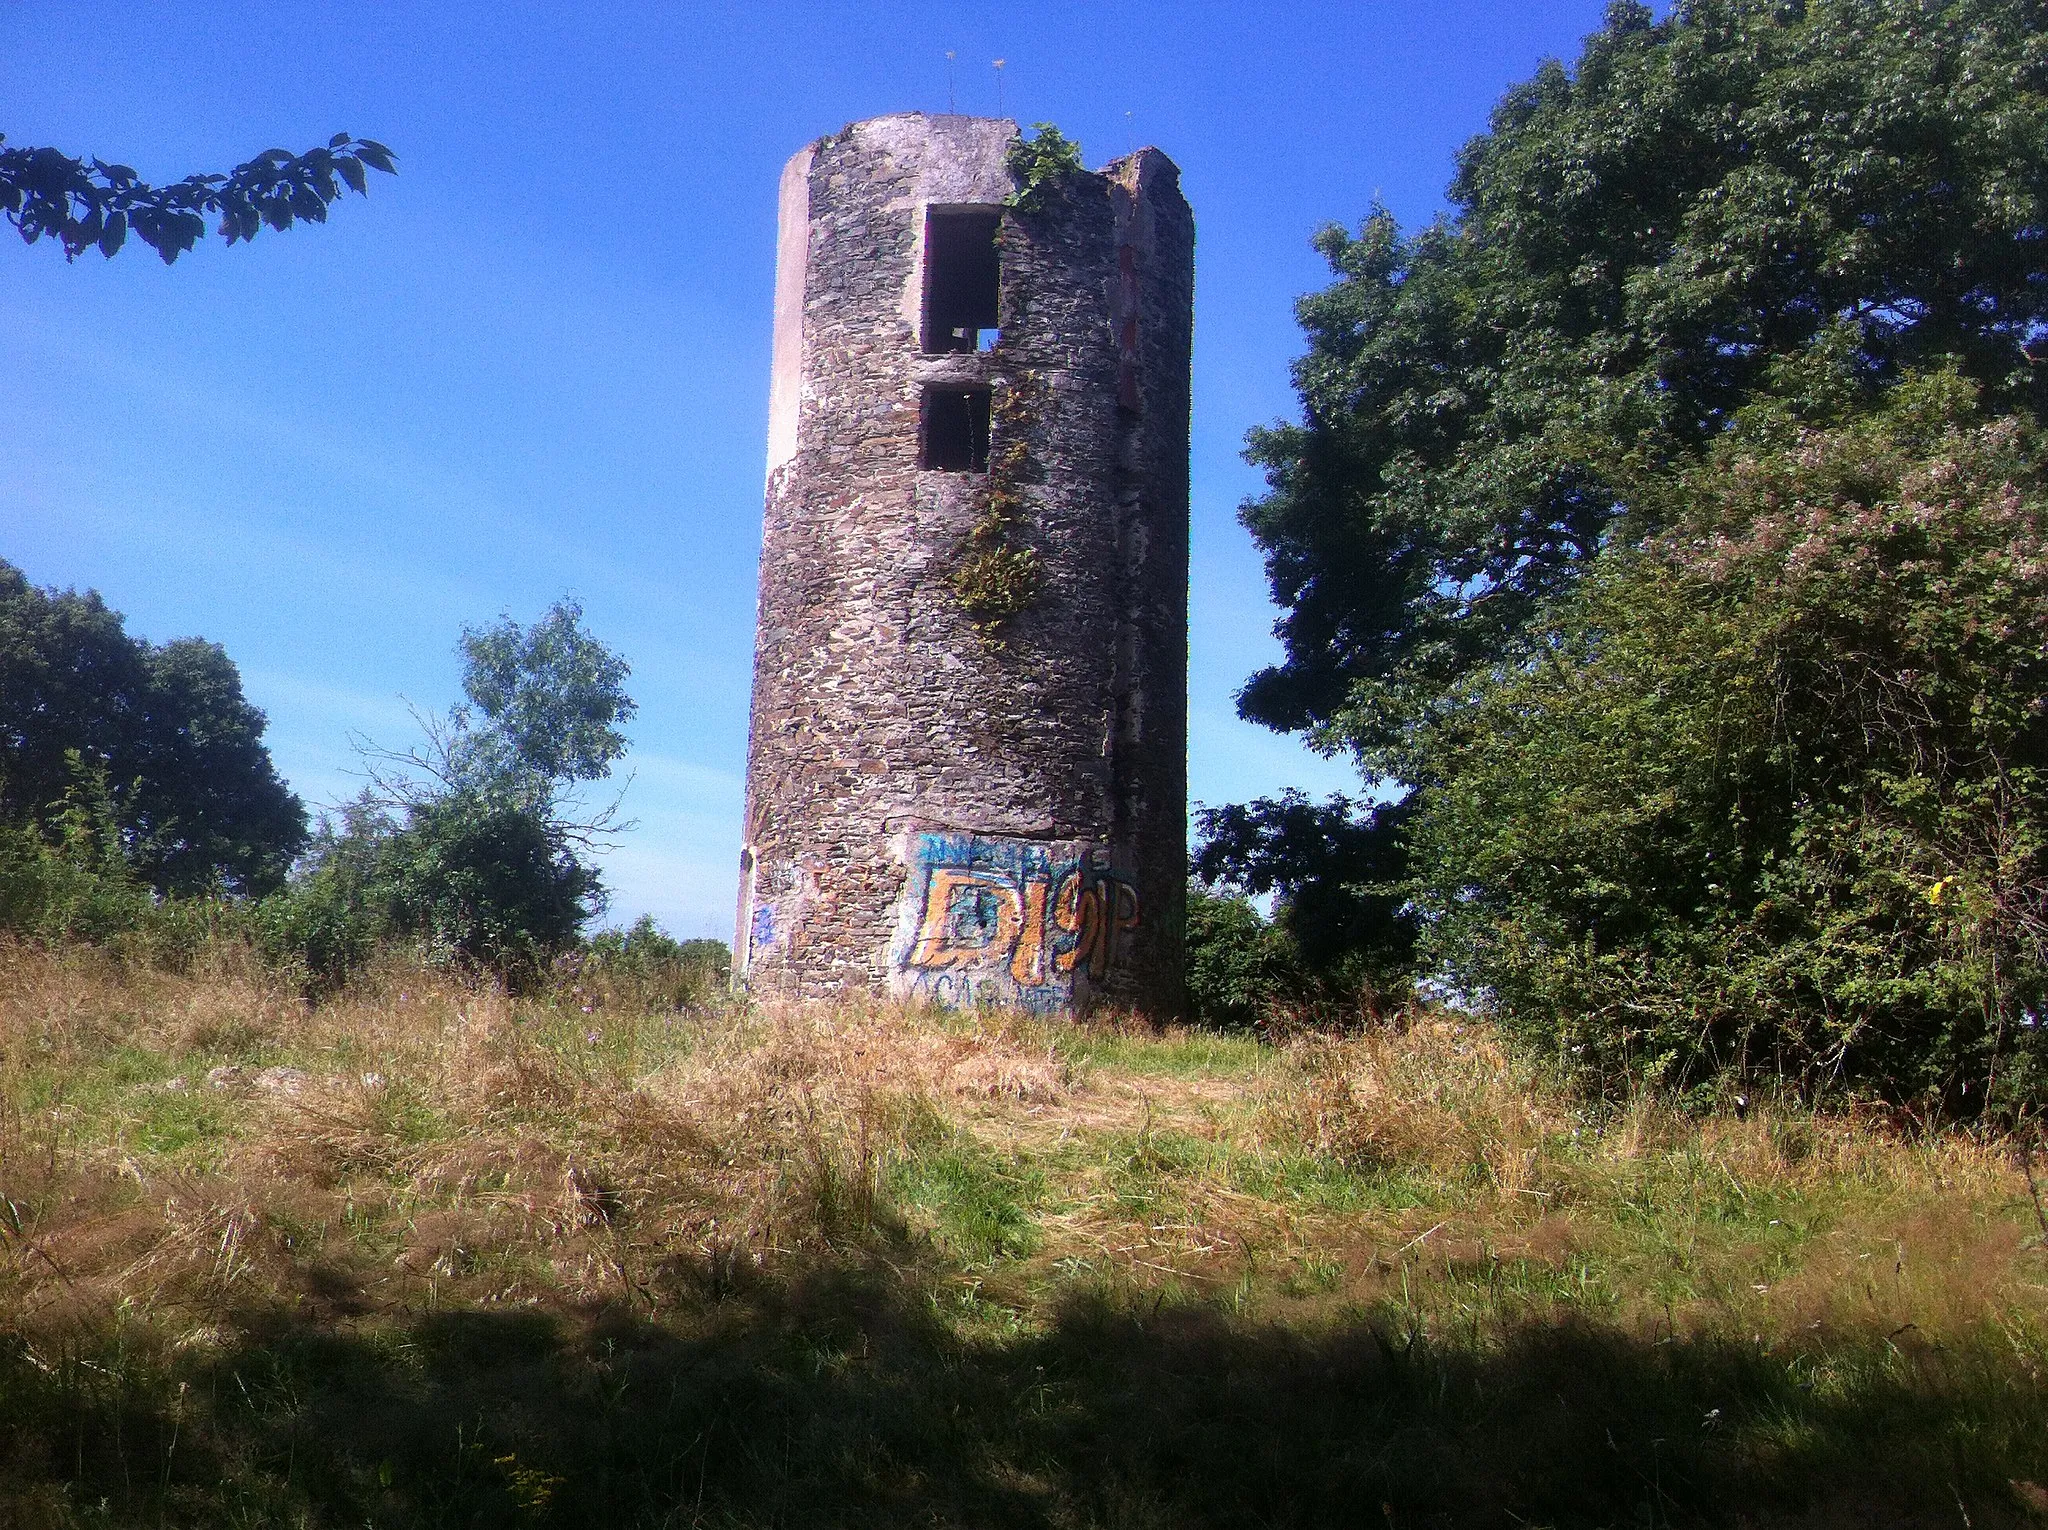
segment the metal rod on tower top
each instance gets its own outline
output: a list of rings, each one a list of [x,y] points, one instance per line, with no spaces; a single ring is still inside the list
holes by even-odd
[[[944,53],[948,64],[948,104],[949,115],[957,115],[957,106],[955,84],[955,68],[956,50],[949,49]]]
[[[998,98],[998,118],[1003,117],[1004,111],[1002,73],[1006,63],[1006,59],[998,58],[993,61],[993,67],[995,72]]]

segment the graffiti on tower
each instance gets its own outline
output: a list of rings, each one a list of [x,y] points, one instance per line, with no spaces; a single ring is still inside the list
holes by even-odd
[[[989,1001],[1046,1013],[1068,1009],[1077,998],[1076,986],[1098,984],[1107,976],[1142,917],[1133,882],[1109,869],[1092,845],[920,830],[905,837],[904,858],[908,873],[891,954],[892,985],[897,993],[954,1007]]]
[[[757,863],[750,848],[742,856],[742,917],[743,949],[746,961],[758,959],[780,944],[785,946],[817,897],[817,879],[812,869],[798,862]]]

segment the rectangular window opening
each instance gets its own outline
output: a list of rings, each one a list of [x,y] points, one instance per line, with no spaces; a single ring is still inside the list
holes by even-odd
[[[927,353],[972,352],[988,349],[997,328],[1000,267],[997,239],[1002,213],[997,207],[934,208],[928,208],[925,234],[923,351]]]
[[[958,472],[983,472],[987,469],[990,427],[990,393],[986,390],[928,387],[923,390],[921,422],[921,468],[928,470]]]

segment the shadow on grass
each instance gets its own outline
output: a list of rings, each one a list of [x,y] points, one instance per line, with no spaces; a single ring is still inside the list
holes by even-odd
[[[1910,1336],[1819,1337],[1797,1355],[1749,1344],[1639,1340],[1587,1326],[1528,1326],[1464,1345],[1402,1334],[1383,1313],[1304,1332],[1204,1308],[1076,1302],[1043,1332],[967,1341],[892,1276],[842,1268],[712,1301],[660,1323],[621,1309],[562,1319],[529,1311],[461,1310],[355,1327],[283,1312],[256,1316],[219,1348],[149,1353],[115,1333],[63,1354],[9,1343],[0,1373],[0,1524],[463,1526],[807,1525],[1174,1526],[1851,1523],[2022,1524],[2026,1510],[2008,1479],[2048,1475],[2048,1393],[2012,1349],[1911,1347]]]

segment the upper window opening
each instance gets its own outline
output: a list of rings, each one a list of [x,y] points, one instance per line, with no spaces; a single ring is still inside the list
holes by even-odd
[[[930,471],[981,472],[987,469],[990,426],[990,395],[987,391],[929,387],[923,391],[920,466]]]
[[[924,326],[922,348],[926,353],[971,352],[988,348],[997,327],[1000,268],[997,239],[1002,210],[991,207],[928,208],[926,228]]]

